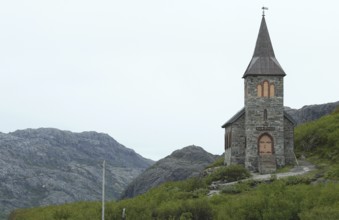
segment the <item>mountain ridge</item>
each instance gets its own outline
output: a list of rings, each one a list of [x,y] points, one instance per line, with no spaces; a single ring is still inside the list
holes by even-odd
[[[333,102],[322,104],[318,104],[306,105],[299,109],[295,109],[285,106],[285,110],[288,114],[292,116],[292,118],[296,121],[297,125],[301,124],[318,119],[323,116],[332,113],[338,106],[339,108],[339,101],[335,102]]]
[[[200,175],[200,172],[208,165],[215,161],[218,156],[210,154],[201,147],[193,145],[191,145],[178,150],[174,151],[168,156],[158,161],[146,170],[130,183],[120,198],[129,198],[143,193],[150,189],[163,183],[169,181],[176,181],[181,180]]]
[[[101,200],[102,161],[106,160],[106,175],[107,183],[114,183],[106,185],[106,191],[107,199],[111,200],[118,198],[129,182],[137,176],[154,162],[151,160],[144,158],[133,150],[125,147],[107,134],[93,132],[87,132],[75,133],[52,128],[41,128],[37,129],[27,129],[14,131],[7,134],[0,132],[0,211],[7,212],[14,208],[19,208],[55,204],[85,200]]]

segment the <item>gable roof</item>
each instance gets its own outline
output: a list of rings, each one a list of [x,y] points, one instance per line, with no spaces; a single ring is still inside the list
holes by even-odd
[[[239,111],[230,119],[223,125],[222,124],[222,128],[224,128],[231,124],[232,124],[243,115],[245,114],[245,109],[244,107]]]
[[[287,119],[295,126],[297,123],[290,114],[286,113],[288,112],[284,110],[284,117]]]
[[[286,75],[275,56],[273,48],[266,23],[264,15],[262,19],[255,48],[252,58],[242,78],[248,77],[246,76],[265,75],[284,76]]]
[[[245,107],[244,107],[239,111],[231,118],[224,124],[223,123],[222,128],[226,128],[227,126],[232,124],[236,121],[242,116],[245,114]],[[296,125],[297,124],[295,120],[284,110],[284,117],[290,121],[293,125]]]

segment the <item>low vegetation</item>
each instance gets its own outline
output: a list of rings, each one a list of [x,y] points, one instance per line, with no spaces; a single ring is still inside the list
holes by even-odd
[[[215,219],[219,220],[262,219],[297,219],[339,219],[339,185],[337,181],[339,177],[339,165],[337,165],[339,152],[339,110],[331,115],[326,116],[317,121],[297,127],[295,135],[297,152],[299,156],[303,155],[310,159],[317,164],[318,171],[304,176],[295,176],[277,180],[273,175],[269,183],[250,180],[245,180],[233,185],[225,186],[220,195],[208,196],[210,182],[217,180],[232,181],[246,178],[250,175],[242,166],[235,166],[218,169],[207,177],[193,178],[183,181],[175,182],[168,182],[141,195],[132,199],[106,203],[105,212],[105,219],[121,219],[122,210],[126,208],[126,219],[155,220],[159,219],[174,220],[186,220],[190,219],[201,220]],[[37,220],[41,219],[48,220],[84,220],[101,219],[101,202],[80,202],[65,205],[16,210],[10,216],[10,220]]]
[[[167,183],[161,186],[133,199],[124,200],[117,202],[110,202],[106,204],[106,219],[120,219],[123,208],[126,208],[127,219],[199,219],[203,220],[214,219],[328,219],[339,219],[339,185],[334,183],[320,184],[315,184],[311,185],[309,180],[297,177],[292,177],[285,180],[276,180],[269,184],[261,183],[254,183],[249,181],[234,185],[224,189],[222,194],[208,197],[206,195],[208,191],[204,186],[197,183],[197,179],[191,179],[187,181]],[[83,202],[64,205],[14,211],[9,219],[39,220],[37,219],[54,220],[76,219],[85,220],[100,219],[101,211],[100,202],[94,203],[88,203]]]
[[[306,156],[312,156],[316,158],[325,160],[331,162],[339,162],[339,108],[333,113],[323,117],[318,120],[308,123],[299,126],[295,131],[295,143],[297,147],[296,150],[298,154],[306,154]]]
[[[331,114],[323,117],[318,120],[298,126],[295,132],[295,136],[296,152],[299,157],[304,156],[317,165],[321,172],[320,175],[324,175],[324,177],[330,179],[335,180],[339,180],[339,164],[338,166],[339,158],[339,107]]]
[[[238,165],[231,165],[233,166],[221,167],[217,169],[212,173],[206,177],[203,181],[204,181],[208,184],[210,184],[214,181],[232,182],[250,177],[250,173],[242,166]]]
[[[213,163],[206,167],[207,168],[212,168],[222,166],[224,165],[224,157],[223,155],[219,157],[213,162]]]

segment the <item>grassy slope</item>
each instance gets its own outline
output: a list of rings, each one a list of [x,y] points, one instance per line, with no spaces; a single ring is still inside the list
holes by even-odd
[[[309,160],[318,165],[318,166],[327,179],[339,180],[339,114],[339,108],[330,115],[325,116],[315,121],[301,125],[295,130],[295,135],[296,153],[298,156],[305,155]]]
[[[213,179],[223,177],[227,179],[244,177],[248,174],[239,167],[232,167],[206,178],[200,179],[191,179],[184,181],[166,183],[136,198],[114,202],[107,203],[106,210],[106,219],[121,219],[122,208],[126,208],[127,219],[247,219],[339,219],[339,185],[334,180],[339,180],[339,166],[337,165],[339,153],[339,111],[331,115],[323,117],[317,121],[302,125],[297,128],[295,134],[296,150],[299,155],[305,155],[320,166],[320,172],[303,177],[292,177],[282,180],[273,180],[270,184],[251,181],[244,182],[224,189],[222,194],[211,197],[205,196],[208,191],[207,186]],[[12,213],[10,219],[14,220],[65,219],[101,219],[101,202],[81,202],[65,205],[19,210]],[[309,184],[314,180],[314,176],[323,176],[326,183]],[[235,170],[238,176],[234,176]]]

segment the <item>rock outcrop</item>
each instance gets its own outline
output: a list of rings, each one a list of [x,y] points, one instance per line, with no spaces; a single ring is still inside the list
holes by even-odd
[[[305,123],[311,121],[318,119],[323,116],[332,113],[335,109],[339,107],[339,101],[337,102],[314,105],[308,105],[304,106],[300,109],[294,109],[287,107],[285,107],[285,111],[291,116],[292,116],[295,121],[299,124]]]
[[[176,181],[185,179],[194,176],[198,176],[205,167],[215,161],[218,156],[213,155],[205,151],[202,147],[194,146],[189,146],[182,149],[174,151],[172,154],[160,160],[150,167],[133,181],[127,188],[121,198],[130,198],[143,193],[150,189],[163,183],[169,181]]]
[[[95,132],[88,132],[76,133],[48,128],[41,128],[39,129],[33,129],[19,130],[8,134],[0,133],[0,212],[6,213],[15,208],[31,207],[36,206],[55,204],[85,200],[101,200],[102,173],[102,161],[106,160],[106,200],[117,199],[130,182],[148,167],[154,163],[153,161],[143,158],[132,150],[125,147],[108,135]]]

